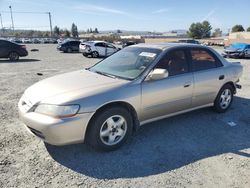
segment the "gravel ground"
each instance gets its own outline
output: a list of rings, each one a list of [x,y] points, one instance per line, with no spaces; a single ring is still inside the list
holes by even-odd
[[[28,133],[18,118],[17,105],[19,99],[26,88],[40,80],[53,75],[83,68],[93,64],[99,60],[83,57],[80,53],[64,54],[55,50],[56,45],[28,45],[28,49],[38,48],[40,52],[30,52],[28,57],[22,59],[17,63],[11,63],[5,60],[0,60],[0,153],[0,187],[105,187],[226,187],[250,187],[250,86],[250,60],[240,60],[244,67],[244,72],[241,81],[243,89],[239,91],[230,110],[224,114],[218,114],[209,109],[203,109],[152,123],[144,126],[137,132],[131,141],[119,150],[106,153],[96,152],[81,144],[58,147],[45,144],[41,141]],[[229,120],[235,122],[236,126],[232,127],[228,125]],[[42,77],[36,74],[43,73]]]

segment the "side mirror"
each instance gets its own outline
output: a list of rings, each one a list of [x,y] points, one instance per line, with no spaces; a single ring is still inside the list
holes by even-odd
[[[146,80],[160,80],[168,77],[168,71],[165,69],[155,69],[148,74],[150,75],[148,75]]]

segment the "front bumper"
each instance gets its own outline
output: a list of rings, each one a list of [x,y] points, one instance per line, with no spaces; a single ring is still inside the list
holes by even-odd
[[[241,52],[227,53],[226,52],[222,53],[222,56],[225,57],[233,58],[237,58],[242,56],[242,53]]]
[[[85,135],[87,128],[88,123],[93,114],[94,113],[88,113],[78,114],[73,117],[61,119],[51,117],[46,115],[40,114],[33,112],[26,112],[19,103],[19,116],[22,121],[29,132],[46,142],[53,145],[63,145],[75,143],[80,143],[84,141]]]
[[[28,56],[28,51],[26,50],[21,50],[19,53],[20,57],[23,57]]]

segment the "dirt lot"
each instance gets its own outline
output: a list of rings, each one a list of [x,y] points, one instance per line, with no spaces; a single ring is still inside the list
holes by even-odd
[[[41,141],[28,133],[22,123],[18,120],[17,105],[19,99],[26,88],[37,81],[53,75],[83,68],[93,64],[99,60],[85,58],[80,54],[64,54],[55,50],[56,45],[28,45],[29,50],[37,47],[40,52],[31,52],[27,58],[23,58],[17,63],[11,63],[5,60],[0,60],[0,168],[0,187],[105,187],[226,187],[250,187],[250,60],[240,60],[244,67],[244,72],[241,82],[243,89],[239,91],[230,110],[224,114],[218,114],[209,109],[200,110],[149,124],[142,127],[128,144],[117,151],[106,153],[96,152],[81,144],[59,147],[46,145]],[[232,127],[228,125],[229,120],[234,122],[238,125]],[[43,76],[36,75],[41,72]]]

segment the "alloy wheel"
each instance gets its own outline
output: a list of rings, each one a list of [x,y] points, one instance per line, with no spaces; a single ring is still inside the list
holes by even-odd
[[[102,142],[106,145],[110,145],[108,146],[114,145],[122,141],[127,131],[127,123],[124,117],[123,117],[119,115],[115,115],[110,117],[102,124],[100,131],[100,138]]]
[[[224,109],[228,108],[231,102],[232,98],[232,94],[230,89],[225,89],[222,93],[220,97],[220,106],[223,110]]]

